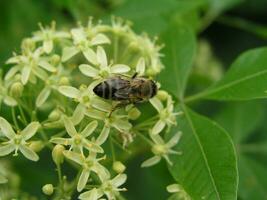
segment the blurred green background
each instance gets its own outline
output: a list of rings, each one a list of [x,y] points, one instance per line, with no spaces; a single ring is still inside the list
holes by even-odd
[[[267,45],[267,0],[38,0],[0,0],[0,64],[4,67],[5,60],[12,55],[12,51],[18,51],[22,38],[30,36],[32,31],[37,30],[39,21],[46,26],[54,19],[59,27],[74,27],[78,21],[86,22],[89,16],[106,21],[113,15],[120,16],[133,22],[133,29],[139,32],[146,32],[153,36],[160,36],[173,20],[189,24],[194,29],[198,39],[198,51],[194,68],[190,78],[188,93],[198,92],[220,78],[233,60],[242,52],[248,49]],[[193,105],[196,110],[218,121],[233,137],[240,161],[239,166],[240,180],[238,193],[240,199],[256,200],[267,199],[267,127],[265,120],[267,115],[266,102],[262,100],[257,100],[248,102],[217,103],[206,101]],[[127,174],[129,175],[128,186],[129,190],[126,194],[127,199],[133,200],[150,199],[160,200],[165,199],[169,196],[164,187],[173,182],[164,163],[154,167],[143,170],[139,168],[141,161],[147,157],[129,160]],[[22,177],[21,188],[26,191],[41,198],[41,189],[42,184],[56,180],[54,168],[50,161],[43,160],[30,166],[24,161],[14,159],[14,168]]]

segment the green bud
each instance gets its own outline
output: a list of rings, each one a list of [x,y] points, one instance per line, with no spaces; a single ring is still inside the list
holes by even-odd
[[[34,152],[38,152],[42,150],[44,147],[44,145],[42,141],[34,141],[30,142],[29,148],[33,150]]]
[[[69,78],[65,76],[63,77],[61,77],[59,81],[59,85],[62,85],[60,86],[65,85],[69,85]]]
[[[53,161],[54,161],[56,165],[62,164],[64,160],[64,158],[63,151],[65,150],[64,146],[63,146],[59,144],[57,144],[52,151],[52,155]]]
[[[124,172],[126,168],[126,167],[123,163],[119,161],[114,161],[116,162],[113,162],[112,168],[116,173],[120,174]]]
[[[30,50],[31,51],[35,49],[35,43],[32,39],[28,38],[27,38],[23,40],[22,43],[21,47],[22,49],[27,51]]]
[[[60,58],[61,59],[59,55],[55,54],[51,57],[51,63],[53,66],[57,66],[60,62]]]
[[[159,90],[157,93],[157,97],[162,101],[163,101],[167,100],[168,96],[169,96],[167,92],[163,90]]]
[[[16,82],[12,84],[10,90],[11,96],[15,97],[16,98],[22,97],[21,96],[23,92],[23,88],[24,90],[23,84],[20,82]]]
[[[42,189],[42,190],[45,195],[49,195],[49,196],[53,194],[54,190],[54,188],[52,184],[47,184],[43,186]]]
[[[131,108],[128,112],[128,115],[131,120],[136,120],[141,114],[141,112],[136,108],[135,107]]]
[[[49,114],[48,119],[54,121],[58,120],[60,118],[60,114],[58,110],[54,110]]]

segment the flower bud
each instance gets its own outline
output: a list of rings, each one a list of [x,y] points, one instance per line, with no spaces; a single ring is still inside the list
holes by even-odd
[[[117,161],[113,162],[112,170],[113,169],[116,173],[120,174],[124,172],[126,168],[126,167],[123,163],[119,161]]]
[[[136,120],[141,114],[141,112],[136,108],[135,107],[131,108],[128,112],[128,115],[131,120]]]
[[[29,148],[35,152],[37,152],[41,151],[44,147],[44,145],[42,141],[33,141],[31,142],[30,143]]]
[[[22,97],[21,96],[23,92],[23,88],[24,90],[23,84],[20,82],[16,82],[12,84],[10,90],[11,96],[15,97],[16,98]]]
[[[57,144],[52,151],[52,155],[53,161],[54,161],[56,165],[62,164],[64,160],[64,158],[63,151],[65,150],[64,146],[63,146],[59,144]]]
[[[157,93],[157,97],[162,101],[163,101],[167,100],[168,96],[169,96],[167,92],[163,90],[159,90]]]
[[[23,40],[22,43],[21,48],[24,50],[29,51],[30,50],[31,51],[35,49],[35,43],[32,39],[28,38],[27,38]]]
[[[65,76],[64,76],[60,78],[59,83],[60,86],[65,85],[69,85],[69,78]]]
[[[54,109],[56,110],[54,110],[49,114],[48,119],[54,121],[58,120],[60,118],[60,114],[58,110]]]
[[[59,55],[55,54],[51,57],[51,63],[53,66],[57,66],[60,62],[60,58],[61,59]]]
[[[54,191],[54,188],[52,184],[47,184],[43,186],[42,189],[43,193],[46,195],[52,195]]]

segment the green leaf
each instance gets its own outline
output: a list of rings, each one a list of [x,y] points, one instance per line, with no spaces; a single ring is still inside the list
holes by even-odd
[[[190,101],[202,98],[218,100],[246,100],[259,98],[263,98],[267,97],[267,93],[265,92],[267,89],[267,47],[247,51],[240,56],[232,65],[230,69],[221,80],[211,87],[205,91],[194,96],[187,98],[186,101]]]
[[[184,14],[194,12],[197,8],[206,3],[204,0],[186,0],[188,1],[179,0],[128,0],[121,6],[116,9],[113,13],[116,16],[120,16],[126,19],[130,20],[134,23],[134,27],[133,27],[136,31],[141,32],[145,31],[153,35],[157,34],[161,32],[167,28],[171,17],[175,14]]]
[[[196,50],[196,40],[195,35],[192,29],[188,26],[181,24],[173,23],[161,37],[162,41],[165,45],[164,49],[162,51],[164,55],[163,60],[165,67],[161,74],[160,79],[161,82],[164,87],[178,98],[182,98],[186,85],[186,84],[192,65]]]
[[[190,195],[192,199],[219,200],[235,200],[237,197],[237,178],[238,176],[236,158],[234,147],[232,142],[226,131],[214,122],[209,119],[197,114],[185,107],[183,107],[184,115],[178,120],[180,128],[183,133],[179,149],[184,153],[180,156],[171,157],[174,165],[169,167],[170,172],[178,183],[183,186],[188,195]]]
[[[266,156],[267,148],[267,142],[263,141],[251,143],[249,139],[252,135],[253,138],[257,138],[255,133],[257,133],[262,123],[265,119],[265,112],[264,108],[266,105],[265,103],[257,100],[258,101],[244,102],[238,102],[229,104],[221,110],[223,111],[217,115],[216,118],[231,134],[236,145],[238,149],[239,173],[240,180],[239,181],[239,196],[241,196],[243,200],[258,199],[266,199],[267,193],[265,189],[267,186],[266,178],[267,174],[266,166],[249,157],[247,153],[252,153],[256,156],[260,153],[265,153]]]
[[[239,161],[240,178],[239,189],[239,196],[243,199],[241,200],[262,199],[266,199],[267,197],[267,189],[266,191],[267,185],[267,178],[266,180],[267,175],[267,171],[266,166],[264,166],[258,162],[246,156],[240,156]]]
[[[265,105],[261,101],[257,100],[256,101],[242,102],[232,102],[223,107],[222,111],[218,113],[215,117],[216,121],[218,121],[229,133],[232,137],[234,143],[239,144],[244,141],[249,137],[253,130],[255,130],[263,121],[265,116],[264,115],[265,111],[264,109]]]

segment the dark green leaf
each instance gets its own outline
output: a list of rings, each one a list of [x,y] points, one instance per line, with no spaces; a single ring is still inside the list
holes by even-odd
[[[186,85],[187,80],[191,69],[196,49],[196,39],[193,30],[189,27],[185,25],[179,24],[180,25],[174,24],[169,27],[167,31],[161,36],[163,43],[165,43],[165,47],[163,51],[164,56],[163,61],[165,68],[161,74],[160,80],[164,87],[178,98],[182,98]]]
[[[174,165],[169,168],[171,173],[178,183],[182,185],[186,192],[190,195],[192,199],[197,199],[213,200],[217,199],[222,200],[233,200],[237,198],[237,175],[238,177],[235,152],[232,142],[226,131],[214,122],[204,117],[197,114],[185,107],[183,108],[184,114],[178,121],[183,134],[180,145],[183,152],[181,156],[172,157]]]

